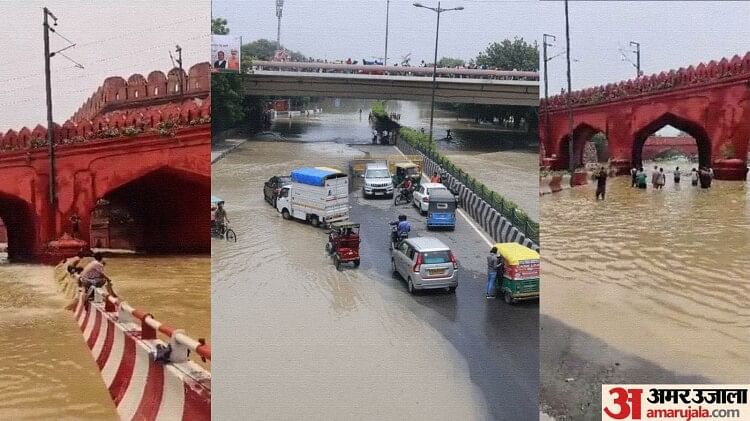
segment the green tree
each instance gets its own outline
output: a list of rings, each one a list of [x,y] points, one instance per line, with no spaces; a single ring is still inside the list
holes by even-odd
[[[241,94],[241,76],[235,74],[221,73],[214,73],[211,78],[211,92],[212,98],[211,102],[212,110],[212,132],[216,133],[239,125],[245,117],[245,111],[242,104],[243,99]]]
[[[513,41],[506,39],[499,43],[495,41],[489,45],[484,52],[479,53],[475,63],[480,66],[495,67],[500,70],[539,71],[539,50],[537,42],[530,44],[522,38],[514,38]]]
[[[243,69],[250,69],[253,60],[258,60],[267,61],[272,59],[277,49],[276,42],[266,39],[259,39],[249,43],[243,44],[241,48],[242,62],[241,64]],[[291,51],[287,50],[291,60],[294,61],[301,61],[307,57],[298,51]],[[285,49],[283,45],[281,49]]]
[[[221,35],[227,35],[230,31],[228,27],[226,26],[228,23],[227,19],[221,18],[212,18],[211,24],[212,34]]]
[[[437,66],[440,67],[446,67],[453,68],[457,66],[462,66],[466,63],[463,59],[447,57],[443,57],[438,61]]]

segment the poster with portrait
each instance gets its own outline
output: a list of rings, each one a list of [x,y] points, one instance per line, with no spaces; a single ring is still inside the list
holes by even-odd
[[[241,37],[229,35],[212,35],[211,54],[211,63],[214,72],[227,72],[240,73],[240,68],[241,46],[242,42]]]

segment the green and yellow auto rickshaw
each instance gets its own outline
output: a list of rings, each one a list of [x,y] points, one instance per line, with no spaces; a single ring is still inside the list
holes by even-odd
[[[419,165],[412,162],[398,162],[394,164],[393,179],[393,185],[397,186],[403,182],[407,177],[412,179],[412,181],[414,184],[415,188],[419,186],[421,182],[421,169]]]
[[[540,260],[539,253],[518,243],[497,243],[495,245],[499,258],[503,259],[503,274],[498,274],[496,286],[498,293],[502,295],[506,303],[511,304],[517,301],[522,300],[535,299],[539,297]]]

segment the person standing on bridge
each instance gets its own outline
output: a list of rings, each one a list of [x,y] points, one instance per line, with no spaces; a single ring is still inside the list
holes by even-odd
[[[488,274],[486,296],[487,299],[496,299],[496,284],[499,268],[500,261],[497,254],[497,247],[492,247],[487,258],[487,266]]]
[[[607,172],[603,166],[598,170],[598,173],[593,177],[596,179],[597,183],[596,196],[596,200],[600,200],[599,199],[601,195],[601,200],[605,200],[606,186],[606,181],[608,176]]]

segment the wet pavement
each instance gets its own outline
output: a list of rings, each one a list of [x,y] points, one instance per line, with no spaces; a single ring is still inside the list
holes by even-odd
[[[337,272],[324,251],[326,232],[296,221],[286,221],[262,199],[262,183],[273,175],[286,173],[301,164],[346,167],[348,160],[370,153],[394,154],[392,147],[317,142],[299,143],[249,141],[213,165],[213,193],[225,199],[231,225],[238,235],[237,244],[213,239],[213,330],[222,340],[213,345],[215,359],[227,362],[215,366],[213,374],[224,379],[214,385],[214,413],[224,419],[241,419],[251,412],[254,418],[369,419],[535,419],[538,415],[538,302],[530,302],[508,307],[502,300],[485,300],[485,257],[489,246],[462,216],[455,231],[429,233],[453,247],[460,264],[457,293],[426,292],[410,296],[403,281],[393,275],[390,268],[388,223],[402,211],[410,216],[419,235],[425,235],[424,218],[406,204],[395,209],[391,200],[364,200],[358,190],[350,195],[351,220],[362,223],[361,267]]]
[[[632,189],[627,176],[609,180],[606,201],[595,202],[593,184],[541,197],[542,217],[545,222],[541,240],[546,250],[542,257],[542,270],[545,281],[542,285],[542,401],[564,414],[589,403],[598,408],[598,390],[603,380],[628,383],[677,383],[689,380],[718,383],[746,383],[750,372],[750,279],[747,275],[750,262],[750,198],[745,182],[714,181],[712,189],[704,190],[690,186],[689,177],[683,176],[680,185],[673,184],[671,172],[674,165],[662,165],[669,174],[665,188],[661,191]],[[563,379],[576,378],[572,385],[566,385]]]

